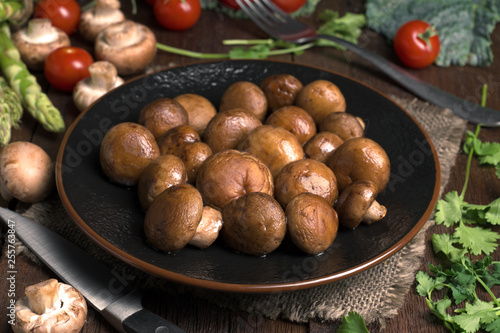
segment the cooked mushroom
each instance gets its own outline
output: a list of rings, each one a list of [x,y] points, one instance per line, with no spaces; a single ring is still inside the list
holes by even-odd
[[[42,148],[35,144],[28,142],[18,141],[10,143],[3,148],[0,157],[0,190],[3,198],[8,201],[15,198],[21,201],[31,203],[40,201],[46,198],[52,191],[55,183],[54,174],[54,164],[50,157]]]
[[[98,61],[91,64],[88,68],[90,76],[78,82],[73,91],[73,100],[77,108],[81,111],[83,111],[99,98],[108,92],[124,83],[124,81],[121,77],[117,76],[117,71],[115,66],[111,63],[107,61]]]
[[[225,242],[234,250],[244,253],[257,256],[263,256],[277,249],[283,240],[286,234],[286,217],[284,212],[280,205],[271,195],[260,192],[253,192],[244,195],[226,205],[222,212],[224,225],[221,231],[221,235]]]
[[[160,149],[161,154],[171,154],[176,155],[180,154],[182,146],[188,143],[200,142],[201,141],[200,137],[198,133],[192,126],[188,125],[180,125],[174,127],[170,129],[163,135],[157,139],[158,145]]]
[[[94,42],[98,34],[108,26],[112,24],[124,21],[126,19],[124,14],[120,9],[120,2],[117,0],[97,0],[95,6],[88,9],[81,14],[78,30],[80,33],[87,41]]]
[[[320,131],[325,131],[333,133],[339,136],[343,141],[347,141],[349,139],[357,137],[364,137],[364,123],[365,122],[361,123],[359,118],[349,113],[343,112],[334,112],[329,114],[325,117],[321,123],[320,127]]]
[[[340,224],[348,228],[355,228],[362,222],[367,224],[371,224],[382,219],[386,215],[387,211],[386,207],[380,204],[375,200],[377,195],[377,187],[373,182],[366,180],[359,180],[348,185],[341,193],[335,205],[335,209],[338,213]]]
[[[40,18],[30,19],[26,27],[17,31],[12,34],[12,40],[19,51],[21,58],[27,67],[33,70],[42,70],[46,58],[51,52],[57,48],[70,45],[70,40],[67,34],[59,28],[52,26],[50,19]]]
[[[265,124],[277,127],[281,127],[289,131],[294,134],[302,145],[314,135],[316,134],[316,126],[314,120],[310,114],[301,108],[293,105],[289,105],[277,109],[267,117]]]
[[[154,34],[148,27],[130,20],[126,20],[121,22],[113,24],[101,31],[96,38],[95,45],[95,55],[97,60],[107,60],[115,65],[119,75],[130,75],[139,73],[144,71],[148,64],[152,62],[156,55],[157,50],[156,45],[156,38]]]
[[[271,112],[281,107],[293,104],[298,93],[303,87],[301,81],[294,76],[289,74],[276,74],[267,77],[261,81],[260,86],[266,97],[268,102],[268,107]]]
[[[195,234],[202,217],[203,203],[201,195],[192,185],[186,184],[181,184],[170,187],[160,194],[153,202],[146,213],[144,221],[144,229],[146,237],[150,244],[157,249],[162,251],[169,252],[175,251],[185,247]]]
[[[304,144],[303,148],[306,157],[314,159],[319,161],[325,163],[329,156],[344,142],[341,138],[335,134],[330,132],[319,132],[316,134]]]
[[[257,158],[251,154],[234,150],[225,150],[210,156],[201,166],[198,172],[196,182],[196,186],[201,193],[206,204],[218,209],[222,209],[231,201],[247,193],[254,192],[263,192],[272,196],[274,192],[274,185],[271,173],[268,167]]]
[[[103,171],[112,181],[127,186],[136,185],[140,176],[146,167],[156,158],[160,155],[160,151],[156,141],[150,131],[140,124],[129,122],[124,122],[113,126],[105,135],[101,143],[100,150],[100,164]]]
[[[198,94],[186,93],[175,97],[174,99],[182,105],[188,114],[189,121],[189,125],[193,127],[198,133],[203,138],[206,127],[209,121],[216,115],[217,111],[211,102],[206,98]]]
[[[137,186],[139,201],[143,209],[147,210],[156,197],[162,193],[166,189],[175,185],[186,183],[188,178],[185,166],[181,159],[175,155],[168,154],[162,155],[153,160],[143,171],[140,176]]]
[[[390,161],[388,156],[384,149],[375,141],[365,137],[360,138],[354,138],[346,141],[339,147],[333,153],[326,162],[326,165],[332,169],[337,179],[339,190],[342,192],[345,187],[351,183],[358,180],[369,180],[375,183],[379,193],[385,188],[389,180],[390,174]]]
[[[337,213],[325,199],[312,193],[302,193],[291,200],[286,209],[286,214],[288,226],[288,233],[293,243],[301,250],[309,254],[318,254],[328,249],[335,240],[337,235],[339,222]]]
[[[224,93],[220,101],[219,110],[221,112],[237,108],[242,108],[254,114],[260,121],[264,120],[266,115],[268,106],[266,97],[264,93],[260,88],[260,87],[253,83],[248,81],[238,81],[229,86]]]
[[[194,236],[189,242],[189,244],[200,248],[206,248],[213,244],[218,237],[221,229],[223,225],[222,214],[219,210],[213,208],[208,206],[204,206],[202,214],[202,218],[197,228]]]
[[[312,159],[300,159],[289,163],[283,167],[279,174],[275,178],[275,196],[277,200],[282,206],[284,210],[293,198],[301,193],[307,192],[324,198],[332,206],[339,195],[336,178],[332,170],[323,163]]]
[[[167,97],[156,99],[146,105],[140,112],[137,122],[149,129],[156,139],[158,139],[162,136],[169,130],[180,125],[187,125],[189,120],[188,115],[183,106],[176,101]]]
[[[81,293],[73,287],[67,284],[61,283],[54,279],[50,279],[34,285],[28,286],[25,290],[25,296],[19,299],[16,303],[15,308],[16,318],[15,325],[11,326],[14,333],[41,332],[65,333],[68,332],[80,332],[85,323],[87,312],[87,305]]]
[[[248,152],[260,159],[263,163],[267,165],[274,178],[278,174],[285,165],[296,160],[303,159],[304,155],[302,146],[294,134],[280,127],[275,127],[268,125],[263,125],[256,128],[247,135],[238,145],[239,150]]]
[[[295,104],[310,113],[319,127],[324,117],[333,112],[342,112],[346,110],[346,103],[343,95],[338,86],[331,82],[326,80],[316,80],[305,85],[298,94],[295,101]]]

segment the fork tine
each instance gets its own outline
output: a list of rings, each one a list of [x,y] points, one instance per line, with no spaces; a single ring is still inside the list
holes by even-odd
[[[258,0],[236,0],[241,9],[262,29],[270,35],[275,37],[275,33],[273,30],[278,24],[282,24],[284,21],[280,17],[276,15],[261,2]]]

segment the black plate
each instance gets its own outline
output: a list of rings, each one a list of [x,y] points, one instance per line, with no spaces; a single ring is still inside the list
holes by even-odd
[[[78,118],[67,132],[57,158],[57,185],[60,196],[67,211],[81,229],[93,240],[118,258],[151,274],[184,284],[217,290],[247,292],[264,292],[300,289],[319,285],[352,276],[381,262],[397,252],[415,236],[430,215],[437,200],[440,180],[440,173],[437,155],[427,135],[413,118],[392,101],[375,90],[349,78],[317,68],[284,62],[243,60],[206,62],[173,68],[136,79],[111,92],[99,100]],[[263,258],[234,253],[220,241],[203,250],[189,246],[173,254],[159,253],[146,244],[143,232],[143,215],[134,188],[126,188],[109,182],[100,169],[99,160],[99,146],[104,135],[111,126],[124,121],[136,121],[141,108],[157,98],[170,97],[189,92],[205,96],[217,106],[225,89],[235,81],[247,80],[258,84],[267,75],[285,73],[294,75],[305,84],[316,79],[330,80],[339,86],[347,101],[347,111],[364,119],[366,123],[366,136],[378,142],[387,152],[392,164],[389,186],[379,197],[379,201],[388,207],[388,214],[382,221],[370,226],[363,225],[353,230],[340,230],[332,247],[322,255],[312,256],[302,253],[285,241],[276,251]]]

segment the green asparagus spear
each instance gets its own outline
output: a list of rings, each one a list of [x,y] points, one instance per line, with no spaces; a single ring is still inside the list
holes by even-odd
[[[64,121],[58,109],[54,107],[48,96],[41,91],[41,88],[36,79],[29,71],[21,59],[19,52],[10,39],[10,30],[6,22],[0,23],[0,48],[2,51],[0,54],[0,66],[11,87],[18,93],[21,98],[22,104],[27,111],[36,119],[40,122],[45,129],[49,131],[56,132],[64,131],[65,127]]]
[[[19,1],[16,1],[0,0],[0,20],[1,22],[10,20],[10,19],[23,9],[24,7],[23,3]]]
[[[2,77],[0,77],[0,103],[4,111],[9,114],[11,121],[13,127],[17,128],[23,113],[23,108],[21,100],[19,96],[8,84],[6,80]]]

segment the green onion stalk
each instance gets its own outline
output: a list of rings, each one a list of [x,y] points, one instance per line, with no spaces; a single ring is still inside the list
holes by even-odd
[[[29,71],[24,63],[21,59],[19,52],[10,39],[10,29],[5,21],[0,24],[0,48],[2,51],[0,54],[0,66],[5,77],[10,85],[20,97],[24,108],[47,130],[53,132],[60,132],[65,130],[65,124],[60,112],[52,103],[46,94],[42,92],[41,88],[36,79]]]

